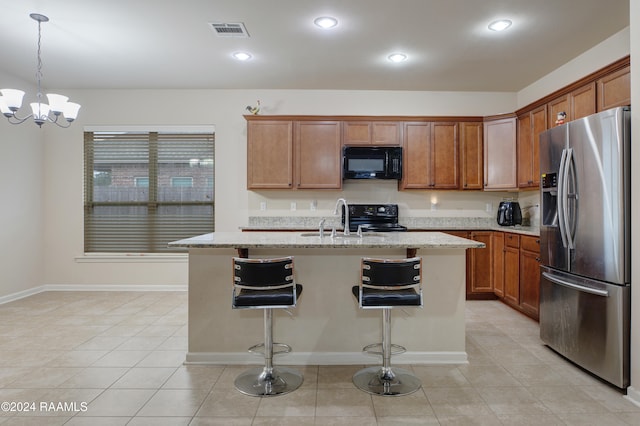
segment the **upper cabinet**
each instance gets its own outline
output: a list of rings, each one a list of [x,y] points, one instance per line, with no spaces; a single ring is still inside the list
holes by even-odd
[[[402,141],[401,136],[402,123],[394,121],[344,121],[343,126],[343,145],[400,145]]]
[[[516,117],[486,121],[484,124],[484,190],[511,190],[517,188],[516,161]]]
[[[572,91],[569,95],[571,119],[576,120],[590,115],[596,113],[596,82],[591,82],[580,87]]]
[[[295,172],[294,176],[295,188],[300,189],[340,189],[342,181],[341,176],[341,123],[337,121],[304,121],[295,123],[294,132]]]
[[[597,80],[597,90],[598,94],[597,101],[597,110],[602,111],[613,107],[631,105],[630,76],[630,65],[619,70],[611,73]]]
[[[556,125],[557,115],[560,112],[566,112],[565,122],[575,120],[596,113],[596,86],[595,82],[590,82],[572,91],[553,100],[548,103],[548,120],[547,118],[548,127],[550,128]]]
[[[461,189],[466,190],[481,190],[483,186],[483,123],[479,122],[459,122],[460,144],[459,148],[460,156],[460,161]]]
[[[249,121],[247,125],[247,189],[289,189],[293,187],[293,121]]]
[[[518,179],[518,188],[538,188],[540,183],[539,168],[539,134],[547,129],[547,113],[546,104],[534,110],[526,113],[518,117],[517,138],[517,151],[518,159],[517,163]]]
[[[341,137],[339,121],[306,121],[296,122],[289,120],[248,121],[247,136],[247,189],[340,189],[342,181],[340,165]]]
[[[403,129],[404,138],[403,145],[403,178],[400,183],[400,189],[458,189],[459,185],[458,170],[458,124],[454,122],[406,122]]]

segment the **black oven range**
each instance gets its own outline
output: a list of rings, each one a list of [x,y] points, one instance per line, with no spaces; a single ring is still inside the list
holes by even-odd
[[[408,231],[406,227],[398,223],[398,204],[349,204],[349,228],[351,232],[356,232],[360,226],[363,232],[401,232]],[[345,221],[344,207],[342,208],[342,225]]]

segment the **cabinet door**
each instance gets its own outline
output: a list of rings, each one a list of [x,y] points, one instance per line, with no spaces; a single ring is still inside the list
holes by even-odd
[[[396,146],[402,143],[401,131],[402,127],[401,122],[351,121],[345,121],[343,124],[343,145],[369,145]]]
[[[519,284],[519,249],[512,247],[506,246],[504,250],[504,300],[509,303],[515,306],[519,306],[520,297]]]
[[[484,293],[493,294],[494,290],[492,283],[493,266],[492,255],[492,232],[488,231],[474,231],[469,234],[470,239],[484,243],[486,248],[468,249],[469,265],[469,275],[467,279],[467,295],[472,294],[479,294]]]
[[[599,112],[614,107],[630,105],[631,103],[630,76],[630,67],[628,66],[602,78],[597,81],[597,111]]]
[[[459,186],[458,175],[458,124],[449,122],[443,123],[434,122],[431,128],[432,135],[431,139],[430,162],[430,167],[429,174],[431,179],[430,186],[437,189],[457,189]]]
[[[547,113],[546,104],[519,117],[518,118],[518,188],[538,188],[540,183],[539,162],[539,134],[547,129]]]
[[[466,190],[477,189],[482,189],[483,181],[483,127],[482,123],[476,122],[463,122],[459,124],[460,126],[460,158],[461,180],[462,189]]]
[[[505,190],[517,188],[516,162],[517,157],[516,152],[516,118],[507,118],[484,123],[484,190]]]
[[[292,188],[293,178],[293,123],[289,121],[250,121],[247,125],[247,189],[285,189]]]
[[[571,119],[574,120],[596,113],[596,86],[595,81],[571,92],[570,96],[571,112]]]
[[[430,178],[428,174],[430,158],[431,132],[431,127],[430,123],[409,123],[404,123],[403,140],[403,177],[400,183],[400,189],[423,189],[430,188]]]
[[[547,104],[548,114],[548,118],[547,120],[549,128],[556,127],[557,114],[560,112],[565,112],[566,114],[565,122],[572,120],[569,101],[569,95],[564,95],[551,101]]]
[[[296,188],[303,189],[340,189],[342,184],[340,155],[341,149],[341,123],[337,121],[304,121],[295,123],[295,154]]]
[[[517,127],[517,146],[518,162],[517,166],[518,180],[518,188],[525,188],[530,187],[533,183],[532,177],[533,175],[533,142],[531,116],[529,112],[517,118],[518,129]]]
[[[345,121],[343,124],[343,145],[370,145],[372,136],[371,134],[372,130],[370,121]]]
[[[538,320],[539,306],[540,282],[540,275],[539,238],[523,236],[521,240],[520,261],[520,306],[523,311],[534,318]]]
[[[402,127],[400,122],[372,122],[372,136],[371,143],[374,145],[400,145],[402,141],[401,136],[401,129]]]
[[[504,232],[492,232],[492,244],[493,266],[493,284],[494,294],[500,298],[504,298],[504,265],[505,267],[504,258]]]
[[[545,104],[531,112],[532,135],[533,139],[532,148],[532,187],[539,188],[540,182],[539,149],[539,142],[541,133],[547,130],[547,108]]]

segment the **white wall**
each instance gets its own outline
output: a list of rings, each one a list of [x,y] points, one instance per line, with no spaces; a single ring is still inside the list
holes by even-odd
[[[43,242],[44,217],[43,210],[43,192],[45,177],[43,156],[45,139],[45,130],[39,128],[31,122],[13,126],[7,123],[4,117],[0,115],[0,224],[0,303],[4,296],[24,292],[41,284],[43,280],[43,255],[44,251]],[[25,96],[35,97],[35,89],[26,82],[0,73],[0,80],[4,87],[21,88],[26,91],[31,91]]]
[[[580,55],[565,64],[532,84],[519,91],[517,95],[517,102],[518,108],[522,108],[535,101],[543,97],[588,75],[593,72],[606,66],[629,54],[631,41],[630,36],[630,28],[627,27]]]

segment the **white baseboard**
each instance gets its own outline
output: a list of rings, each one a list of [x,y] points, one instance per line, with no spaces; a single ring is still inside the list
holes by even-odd
[[[50,291],[116,291],[120,292],[125,291],[134,291],[138,292],[155,291],[179,292],[188,290],[188,285],[123,285],[120,284],[108,285],[103,284],[99,285],[87,285],[65,284],[47,284],[0,297],[0,304],[8,303],[14,301],[40,293]]]
[[[624,398],[628,400],[638,407],[640,407],[640,389],[636,389],[633,387],[628,387],[627,390],[627,394]]]
[[[359,365],[376,364],[380,362],[380,357],[376,355],[371,355],[361,352],[329,352],[309,353],[293,352],[287,354],[277,355],[276,362],[281,365]],[[245,352],[236,353],[226,352],[189,352],[186,356],[185,364],[237,365],[260,365],[264,362],[261,357]],[[400,365],[405,364],[420,365],[447,364],[468,364],[467,352],[406,352],[393,358],[393,365]]]

